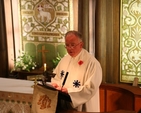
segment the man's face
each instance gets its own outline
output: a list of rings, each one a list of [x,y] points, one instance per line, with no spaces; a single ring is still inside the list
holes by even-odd
[[[65,43],[68,54],[73,57],[77,56],[81,50],[83,46],[83,42],[74,35],[72,34],[68,35],[65,39]]]

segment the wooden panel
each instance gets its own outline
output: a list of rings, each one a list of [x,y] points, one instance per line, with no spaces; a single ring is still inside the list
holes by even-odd
[[[141,88],[125,84],[112,84],[102,83],[100,87],[100,108],[101,112],[108,112],[122,109],[124,110],[128,110],[130,111],[135,110],[136,112],[140,112],[138,111],[141,110]]]
[[[141,96],[135,96],[135,111],[137,111],[141,110]]]
[[[100,91],[100,111],[103,112],[105,111],[105,98],[106,94],[105,96],[105,90],[101,88]]]
[[[106,96],[107,94],[106,99],[106,111],[113,111],[121,109],[132,110],[134,109],[134,104],[132,103],[134,103],[133,99],[133,95],[131,94],[132,93],[124,90],[107,90]]]
[[[118,109],[118,101],[122,94],[119,92],[111,91],[107,90],[106,104],[106,111],[113,111]]]

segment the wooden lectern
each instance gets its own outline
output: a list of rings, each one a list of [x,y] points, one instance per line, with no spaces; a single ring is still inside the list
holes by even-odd
[[[71,101],[70,96],[67,94],[57,90],[52,86],[48,83],[47,83],[43,85],[42,84],[38,84],[34,86],[33,100],[32,105],[32,113],[41,112],[55,113],[59,113],[61,111],[67,110],[68,108],[68,106],[65,107],[64,105],[64,101],[66,106],[66,103],[70,103]],[[63,105],[62,103],[63,101]]]

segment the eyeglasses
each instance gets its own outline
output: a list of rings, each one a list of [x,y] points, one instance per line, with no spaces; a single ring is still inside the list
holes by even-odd
[[[65,48],[68,49],[73,49],[81,43],[80,41],[79,43],[75,44],[65,45]]]

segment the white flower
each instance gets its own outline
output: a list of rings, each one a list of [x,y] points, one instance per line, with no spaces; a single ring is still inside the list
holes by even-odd
[[[36,67],[32,67],[33,71],[35,68]]]
[[[34,58],[25,52],[23,52],[22,51],[21,56],[18,56],[14,63],[15,63],[15,69],[19,69],[19,68],[23,70],[30,71],[31,69],[35,69],[36,65],[36,61],[35,63],[32,58]]]

